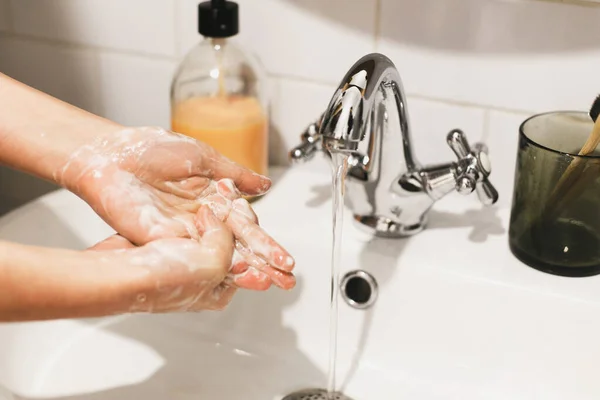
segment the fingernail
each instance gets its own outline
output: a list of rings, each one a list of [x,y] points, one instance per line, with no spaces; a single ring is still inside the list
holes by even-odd
[[[252,175],[260,180],[260,182],[258,185],[258,191],[259,189],[261,193],[268,191],[272,184],[272,182],[270,178],[264,175],[251,171]]]
[[[289,271],[294,270],[293,269],[295,265],[295,261],[293,257],[286,253],[281,253],[277,252],[280,254],[273,254],[274,259],[275,263],[273,265],[281,270],[289,272]]]
[[[293,257],[289,256],[287,256],[284,261],[286,267],[291,268],[295,266],[295,261]]]
[[[261,191],[265,193],[271,188],[272,184],[272,183],[271,179],[265,176],[261,175],[259,175],[262,181],[261,187]]]

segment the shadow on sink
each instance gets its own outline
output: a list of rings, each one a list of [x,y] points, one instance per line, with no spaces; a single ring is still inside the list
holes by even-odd
[[[400,273],[403,264],[399,261],[406,247],[413,238],[409,237],[401,239],[372,238],[365,244],[360,253],[359,260],[359,268],[370,273],[375,276],[379,286],[383,288],[388,282],[392,282],[394,274]],[[505,233],[502,221],[497,214],[498,210],[496,207],[473,209],[460,213],[443,212],[434,210],[430,210],[430,222],[427,229],[441,229],[463,227],[471,227],[468,240],[478,243],[485,242],[490,235],[501,235]],[[366,346],[369,342],[369,338],[375,307],[365,311],[365,315],[359,336],[358,343],[352,359],[350,368],[343,380],[340,390],[345,391],[358,369]]]
[[[503,227],[501,218],[497,215],[498,211],[498,207],[484,207],[486,208],[471,209],[461,213],[442,212],[434,209],[430,211],[429,222],[427,229],[439,229],[463,227],[473,227],[468,237],[470,241],[478,243],[485,242],[490,235],[501,235],[505,233],[505,228]]]
[[[400,258],[411,238],[402,239],[378,238],[374,237],[364,244],[359,256],[359,260],[358,269],[369,272],[371,275],[375,276],[380,290],[391,280],[393,275],[401,269],[398,262]],[[369,337],[374,315],[377,309],[376,306],[363,311],[365,315],[361,325],[356,348],[350,362],[350,366],[346,374],[342,378],[340,386],[340,391],[347,392],[348,388],[360,367],[366,346],[369,342]]]
[[[122,337],[126,337],[155,351],[164,361],[161,368],[146,380],[126,386],[114,387],[101,376],[93,378],[102,384],[103,390],[94,389],[91,393],[75,385],[85,375],[102,373],[107,367],[94,367],[95,360],[81,354],[76,358],[80,365],[65,365],[74,357],[63,357],[55,362],[49,375],[45,376],[34,396],[19,399],[124,400],[140,399],[149,400],[180,399],[222,399],[275,400],[289,392],[308,387],[323,387],[327,378],[297,346],[297,335],[294,330],[285,326],[283,320],[283,310],[297,301],[302,290],[300,279],[298,289],[290,292],[274,290],[264,293],[241,292],[227,310],[221,313],[211,312],[197,314],[139,315],[128,317],[102,329]],[[85,352],[100,336],[91,335],[77,339],[80,343],[70,346],[72,352],[79,350]],[[119,356],[115,353],[114,362],[119,362]]]
[[[438,229],[468,227],[473,228],[469,235],[469,240],[478,243],[484,242],[491,235],[501,235],[505,233],[505,229],[502,225],[502,221],[498,215],[498,207],[482,207],[484,208],[471,209],[461,213],[444,212],[433,209],[429,211],[428,222],[426,229]],[[314,196],[305,204],[309,207],[315,208],[320,206],[331,199],[331,184],[313,185],[310,189]],[[349,208],[348,195],[345,198],[345,205]],[[393,239],[401,241],[406,239]]]
[[[18,214],[9,214],[3,217],[0,227],[0,239],[27,245],[72,249],[80,250],[88,247],[82,240],[81,236],[65,223],[64,219],[53,210],[42,203],[31,203],[23,206],[23,212]],[[25,215],[26,221],[23,223],[23,215]],[[30,229],[33,225],[37,229]]]
[[[332,187],[330,183],[326,184],[310,186],[310,190],[313,196],[306,204],[306,206],[312,208],[316,208],[322,205],[331,199],[332,191]],[[345,198],[347,204],[347,195]]]

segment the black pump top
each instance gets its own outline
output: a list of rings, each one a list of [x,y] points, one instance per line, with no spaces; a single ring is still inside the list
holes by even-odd
[[[237,3],[225,0],[213,0],[200,3],[198,6],[198,19],[199,25],[198,30],[200,34],[206,37],[217,38],[224,38],[236,35],[239,31],[239,8]]]

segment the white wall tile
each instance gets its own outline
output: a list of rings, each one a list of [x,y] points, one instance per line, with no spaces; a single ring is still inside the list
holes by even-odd
[[[0,71],[14,78],[60,99],[97,114],[100,110],[98,102],[97,77],[95,65],[97,61],[95,57],[91,52],[32,42],[28,40],[0,37]],[[56,188],[56,186],[34,177],[0,166],[0,214],[36,198]]]
[[[296,80],[280,78],[282,79],[273,79],[272,85],[271,114],[272,125],[270,133],[270,155],[271,163],[277,165],[288,165],[288,152],[294,147],[300,144],[300,136],[309,124],[317,120],[325,110],[336,89],[336,85],[326,85],[310,83]]]
[[[520,114],[491,111],[489,117],[489,137],[488,144],[490,151],[490,157],[492,164],[492,173],[489,179],[495,186],[499,192],[500,196],[498,204],[502,206],[509,206],[512,202],[512,197],[516,162],[518,146],[519,126],[530,114]]]
[[[9,11],[9,0],[0,0],[0,31],[4,31],[8,30],[10,25],[9,18],[10,18]]]
[[[176,66],[174,61],[152,59],[138,56],[114,53],[101,52],[99,56],[100,96],[104,116],[125,125],[136,126],[158,125],[166,128],[170,127],[170,85]]]
[[[249,50],[257,55],[271,74],[299,77],[328,82],[338,83],[349,68],[362,56],[374,50],[375,14],[375,0],[238,0],[240,8],[240,34],[238,38]],[[197,30],[197,0],[179,0],[178,22],[180,50],[184,53],[200,40]]]
[[[12,0],[13,22],[14,28],[17,33],[90,45],[162,55],[173,55],[175,43],[174,30],[175,19],[174,15],[175,7],[172,0],[55,0],[50,1],[28,0]]]
[[[472,107],[465,107],[409,97],[407,101],[407,109],[409,114],[411,130],[415,156],[420,163],[425,165],[444,162],[455,161],[456,157],[449,148],[446,141],[447,134],[453,129],[462,129],[471,145],[483,138],[485,110],[480,108]]]
[[[600,8],[546,2],[483,0],[428,0],[410,1],[382,0],[382,20],[381,37],[378,50],[392,58],[400,70],[406,88],[410,93],[520,110],[586,109],[600,88],[600,75],[597,67],[600,63],[600,44],[597,40],[600,35]]]
[[[197,9],[199,1],[193,0],[175,0],[177,5],[176,14],[176,45],[178,56],[183,56],[192,49],[192,47],[202,40],[202,36],[198,32],[198,16]],[[241,21],[240,23],[242,32],[246,30],[245,23],[246,19],[245,12],[241,11]]]
[[[97,59],[93,53],[89,51],[33,42],[28,40],[5,37],[0,37],[0,71],[33,87],[86,110],[96,113],[100,112],[98,101],[98,78],[96,68]]]

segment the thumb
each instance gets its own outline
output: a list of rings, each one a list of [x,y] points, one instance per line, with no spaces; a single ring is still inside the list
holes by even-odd
[[[202,205],[196,214],[194,222],[201,236],[200,245],[205,253],[211,255],[213,266],[221,268],[223,273],[226,274],[231,266],[234,248],[234,238],[230,229],[219,219],[215,216],[208,206]]]
[[[137,247],[121,235],[115,234],[87,249],[86,251],[101,251],[110,250],[127,249]]]

